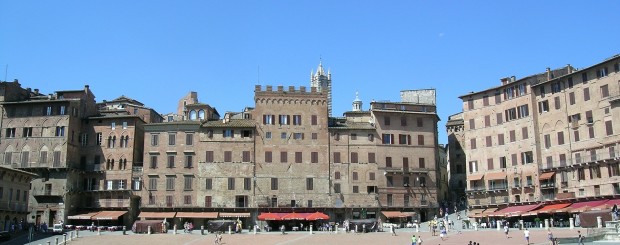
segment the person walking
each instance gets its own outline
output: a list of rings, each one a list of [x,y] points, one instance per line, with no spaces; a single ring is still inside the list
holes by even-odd
[[[555,240],[552,233],[549,228],[547,230],[549,231],[547,232],[548,240],[552,243],[550,244],[555,245]]]
[[[582,236],[582,235],[580,231],[578,231],[578,244],[580,245],[584,245],[584,238],[586,237]]]
[[[421,235],[418,235],[417,244],[418,245],[422,245],[422,242]]]
[[[530,234],[528,233],[530,233],[528,229],[526,228],[524,231],[525,241],[526,239],[527,245],[531,244],[530,243],[529,238],[530,238]]]
[[[505,224],[504,227],[504,232],[507,239],[509,238],[509,228],[507,224]]]
[[[391,233],[392,236],[396,236],[395,229],[394,225],[390,225],[390,229]]]
[[[411,240],[412,238],[412,245],[416,245],[417,241],[416,235],[414,234],[413,233]]]

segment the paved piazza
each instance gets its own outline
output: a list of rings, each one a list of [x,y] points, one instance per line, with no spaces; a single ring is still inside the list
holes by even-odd
[[[470,241],[475,241],[481,244],[500,244],[504,245],[519,244],[525,244],[524,236],[522,231],[513,229],[509,232],[510,238],[506,238],[503,232],[488,229],[477,231],[463,231],[462,233],[450,232],[443,242],[438,236],[432,237],[429,232],[422,232],[416,233],[411,229],[397,229],[397,236],[393,236],[388,232],[368,233],[364,234],[342,233],[337,234],[320,232],[311,235],[307,232],[293,232],[282,235],[278,233],[259,233],[255,235],[251,233],[237,234],[224,234],[222,242],[226,244],[323,244],[336,244],[411,244],[411,237],[413,233],[422,235],[424,245],[450,245],[454,244],[465,245]],[[192,234],[185,234],[181,233],[176,235],[170,234],[155,234],[151,235],[139,234],[133,234],[123,235],[119,232],[109,233],[103,233],[99,236],[86,232],[79,234],[84,236],[68,243],[71,244],[82,245],[127,244],[144,245],[167,244],[214,244],[214,234],[200,235],[200,231],[196,231]],[[546,239],[546,231],[541,229],[532,229],[530,238],[531,244],[549,244]],[[555,237],[575,237],[578,230],[585,234],[585,229],[552,229]]]

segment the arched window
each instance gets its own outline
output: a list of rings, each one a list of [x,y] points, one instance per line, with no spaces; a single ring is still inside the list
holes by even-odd
[[[205,118],[205,114],[204,110],[199,110],[198,114],[198,118],[201,120],[204,120]]]
[[[190,120],[196,120],[197,118],[197,114],[195,110],[191,110],[189,114]]]

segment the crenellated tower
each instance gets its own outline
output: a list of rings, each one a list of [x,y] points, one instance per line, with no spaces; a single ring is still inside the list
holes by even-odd
[[[332,90],[331,73],[329,70],[326,74],[322,66],[322,62],[320,62],[316,72],[311,71],[311,87],[315,87],[318,92],[322,92],[327,93],[328,107],[328,116],[332,117]]]

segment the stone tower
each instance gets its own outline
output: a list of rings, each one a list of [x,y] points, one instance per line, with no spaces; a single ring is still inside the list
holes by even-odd
[[[352,104],[352,111],[362,111],[362,102],[359,98],[359,95],[357,91],[356,93],[356,97]]]
[[[320,92],[327,93],[328,105],[328,116],[332,117],[332,91],[331,74],[328,69],[327,75],[322,66],[322,62],[320,62],[316,73],[313,71],[311,71],[311,87],[317,88],[317,91]]]

